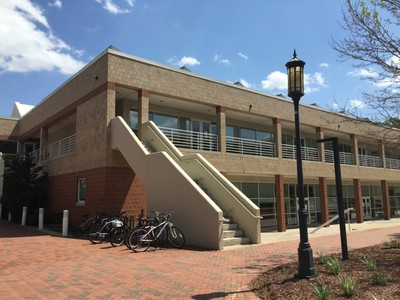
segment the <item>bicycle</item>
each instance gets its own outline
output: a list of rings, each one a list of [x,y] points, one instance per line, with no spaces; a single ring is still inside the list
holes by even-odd
[[[102,219],[106,217],[106,213],[96,212],[96,215],[89,217],[91,215],[87,214],[86,214],[82,216],[82,221],[79,225],[72,227],[71,231],[73,235],[77,236],[81,236],[87,234],[88,234],[90,228],[94,223],[98,223]]]
[[[166,230],[166,236],[168,241],[173,247],[178,248],[182,248],[185,243],[185,238],[182,231],[174,225],[170,220],[173,213],[172,212],[165,216],[164,220],[159,224],[155,226],[150,225],[144,228],[140,228],[136,230],[132,233],[130,238],[131,246],[134,252],[143,252],[147,250],[152,244],[156,244],[160,239]]]
[[[90,227],[88,237],[90,241],[94,244],[98,244],[104,242],[108,236],[110,242],[113,247],[122,245],[125,239],[125,233],[123,217],[124,212],[119,215],[109,218],[102,219],[100,223],[95,223]]]

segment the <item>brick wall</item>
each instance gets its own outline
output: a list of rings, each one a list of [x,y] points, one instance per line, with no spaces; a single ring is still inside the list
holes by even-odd
[[[116,167],[107,167],[49,177],[48,188],[48,212],[61,212],[66,209],[69,210],[70,220],[70,224],[77,224],[81,219],[82,215],[88,213],[92,215],[97,211],[113,214],[123,211],[127,211],[128,215],[134,215],[135,219],[139,213],[141,208],[146,208],[146,191],[139,179],[130,168]],[[86,198],[85,205],[77,206],[77,182],[78,178],[86,178]]]

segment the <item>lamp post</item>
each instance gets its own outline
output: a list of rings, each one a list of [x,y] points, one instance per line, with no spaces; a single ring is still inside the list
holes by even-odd
[[[296,144],[297,175],[298,179],[298,198],[299,204],[298,215],[299,219],[300,241],[298,249],[298,272],[297,277],[302,278],[310,278],[315,276],[315,271],[313,263],[313,256],[311,247],[308,240],[307,217],[307,209],[305,206],[304,189],[302,164],[301,141],[299,114],[299,105],[300,99],[304,94],[304,68],[305,62],[297,58],[296,50],[295,52],[294,50],[293,59],[286,64],[288,75],[288,96],[292,98],[294,105],[295,122]]]

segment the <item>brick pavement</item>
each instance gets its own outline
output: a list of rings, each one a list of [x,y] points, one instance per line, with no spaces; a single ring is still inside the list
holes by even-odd
[[[249,281],[261,273],[276,266],[297,260],[297,251],[298,241],[289,241],[245,247],[230,250],[216,251],[193,249],[158,249],[142,253],[134,253],[123,246],[115,249],[108,244],[92,245],[88,240],[57,237],[46,234],[33,228],[23,227],[0,220],[0,299],[214,299],[258,299],[248,287]],[[348,244],[350,249],[377,244],[395,237],[400,238],[399,226],[348,233]],[[340,252],[340,236],[309,237],[315,256],[320,251],[327,253]]]

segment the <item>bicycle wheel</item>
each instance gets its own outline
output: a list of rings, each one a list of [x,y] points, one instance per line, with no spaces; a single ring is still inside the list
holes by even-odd
[[[122,227],[124,226],[112,229],[110,235],[110,242],[113,247],[121,246],[124,243],[125,239],[126,231],[124,227]]]
[[[149,248],[152,241],[152,240],[148,234],[147,236],[148,231],[144,229],[138,229],[134,231],[133,231],[131,235],[130,240],[131,249],[136,252],[141,252],[145,251]]]
[[[104,241],[104,238],[105,234],[100,232],[102,228],[102,224],[98,223],[95,223],[90,227],[88,237],[90,241],[94,244],[98,244]]]
[[[181,230],[178,228],[174,226],[170,227],[167,234],[169,243],[175,248],[181,248],[184,246],[185,242],[185,238]]]

